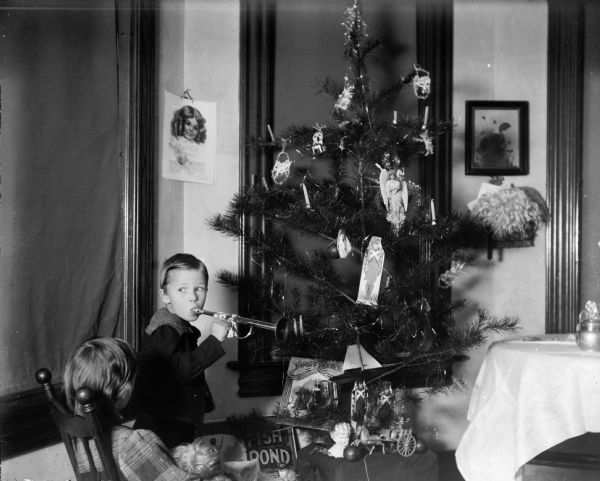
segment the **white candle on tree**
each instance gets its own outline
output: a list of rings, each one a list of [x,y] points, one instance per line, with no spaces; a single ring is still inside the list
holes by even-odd
[[[430,205],[431,209],[431,215],[432,225],[435,225],[436,223],[436,218],[435,209],[434,200],[432,197]]]

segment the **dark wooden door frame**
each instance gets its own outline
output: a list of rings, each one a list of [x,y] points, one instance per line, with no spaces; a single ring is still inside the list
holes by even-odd
[[[548,0],[548,86],[547,155],[547,196],[551,217],[548,224],[546,240],[546,333],[567,333],[575,331],[580,304],[580,250],[582,159],[582,139],[584,66],[584,7],[582,1]]]

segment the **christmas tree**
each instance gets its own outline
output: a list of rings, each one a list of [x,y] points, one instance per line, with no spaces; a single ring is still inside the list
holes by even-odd
[[[516,318],[497,318],[482,310],[468,325],[456,326],[456,313],[466,306],[466,299],[452,300],[448,289],[473,256],[473,249],[486,245],[488,230],[469,215],[453,212],[446,216],[438,215],[434,200],[425,196],[417,182],[407,178],[406,168],[424,156],[435,155],[433,139],[452,130],[452,122],[429,119],[426,103],[432,81],[426,69],[416,64],[411,72],[384,90],[372,91],[366,61],[379,43],[369,37],[358,2],[346,10],[344,21],[344,55],[348,72],[342,82],[329,78],[319,82],[319,90],[332,105],[330,119],[315,119],[315,125],[292,125],[265,138],[248,139],[254,147],[272,152],[274,163],[270,179],[245,187],[231,201],[227,211],[209,219],[210,227],[226,235],[241,239],[252,250],[252,261],[264,267],[259,275],[242,278],[231,272],[218,272],[219,279],[234,289],[245,290],[255,302],[250,317],[275,321],[282,317],[295,319],[296,334],[273,342],[267,333],[255,333],[249,340],[258,356],[266,349],[276,357],[300,356],[322,360],[343,361],[350,345],[361,355],[365,352],[374,357],[382,367],[372,371],[379,380],[414,369],[422,374],[422,385],[434,387],[444,383],[449,365],[466,358],[467,351],[482,344],[490,331],[508,331],[516,329]],[[425,116],[416,118],[404,115],[383,118],[378,109],[405,88],[425,103]],[[243,227],[246,218],[258,219],[256,228]]]

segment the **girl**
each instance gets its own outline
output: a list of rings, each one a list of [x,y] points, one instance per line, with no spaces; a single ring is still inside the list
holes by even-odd
[[[129,344],[120,339],[104,337],[90,340],[84,343],[70,354],[63,376],[63,387],[67,404],[75,414],[81,414],[81,407],[75,399],[75,392],[82,387],[89,387],[96,393],[99,412],[104,425],[111,426],[111,436],[113,457],[125,481],[157,481],[165,479],[177,481],[192,481],[201,480],[200,476],[188,473],[178,467],[164,444],[153,432],[141,429],[135,430],[119,424],[122,410],[126,407],[130,399],[136,370],[136,357]],[[79,443],[76,447],[76,455],[80,470],[85,473],[91,471],[83,445]],[[99,455],[92,445],[92,453],[96,466],[101,466]]]

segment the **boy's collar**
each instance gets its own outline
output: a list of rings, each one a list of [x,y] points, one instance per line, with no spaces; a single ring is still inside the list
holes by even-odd
[[[165,306],[163,307],[154,314],[145,330],[145,334],[151,335],[159,326],[166,325],[176,330],[180,335],[187,334],[197,334],[198,330],[193,327],[190,323],[182,319],[178,316],[168,311]]]

